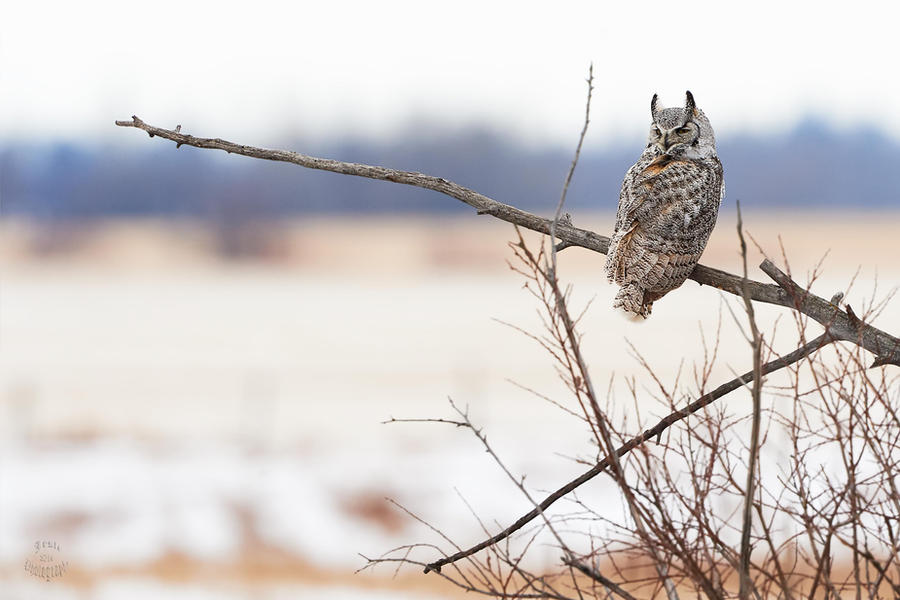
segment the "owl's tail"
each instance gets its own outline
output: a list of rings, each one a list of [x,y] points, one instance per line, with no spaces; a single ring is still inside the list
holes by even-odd
[[[644,304],[644,290],[633,284],[626,284],[620,288],[614,299],[613,306],[615,308],[624,310],[632,316],[646,318],[651,314],[652,303]]]

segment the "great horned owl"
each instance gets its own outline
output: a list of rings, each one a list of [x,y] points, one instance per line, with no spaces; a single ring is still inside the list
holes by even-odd
[[[692,94],[688,90],[684,108],[663,108],[658,105],[658,96],[654,95],[651,102],[652,124],[646,148],[638,160],[626,173],[620,194],[615,226],[607,256],[606,271],[608,279],[620,286],[613,306],[646,318],[650,313],[653,302],[683,283],[697,264],[716,222],[718,209],[724,194],[723,170],[716,152],[714,134],[707,117],[697,108]]]

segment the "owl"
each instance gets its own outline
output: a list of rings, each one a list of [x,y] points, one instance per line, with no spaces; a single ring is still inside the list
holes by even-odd
[[[606,271],[608,279],[620,286],[613,306],[645,318],[651,313],[652,303],[683,283],[697,264],[715,225],[719,206],[724,196],[723,170],[716,151],[714,134],[708,119],[696,105],[692,94],[688,90],[684,108],[661,108],[656,94],[651,101],[652,122],[647,146],[635,164],[628,169],[621,189],[614,231],[607,254]]]

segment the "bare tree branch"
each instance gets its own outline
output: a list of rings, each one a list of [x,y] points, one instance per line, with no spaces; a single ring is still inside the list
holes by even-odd
[[[624,493],[639,531],[642,519],[617,460],[655,437],[658,441],[668,428],[740,387],[752,385],[754,406],[747,485],[743,489],[745,505],[738,564],[742,599],[754,593],[757,598],[768,596],[767,587],[774,577],[767,575],[764,566],[750,563],[751,523],[756,471],[755,461],[760,439],[760,388],[763,376],[798,362],[823,347],[837,341],[847,341],[876,355],[871,366],[900,365],[900,340],[864,321],[872,318],[872,311],[863,311],[863,318],[858,317],[849,305],[838,306],[842,298],[836,296],[828,301],[803,288],[767,259],[759,266],[777,285],[753,281],[748,278],[745,245],[742,237],[743,277],[698,264],[690,278],[703,285],[709,285],[742,298],[750,320],[754,355],[754,369],[703,395],[683,409],[673,411],[653,427],[630,439],[618,437],[619,447],[615,449],[603,412],[599,408],[590,378],[578,347],[578,338],[574,325],[565,308],[566,291],[559,289],[556,273],[556,253],[567,247],[578,246],[604,254],[608,252],[610,238],[573,226],[568,216],[561,217],[566,194],[588,126],[593,77],[591,72],[588,79],[589,88],[584,127],[553,219],[546,219],[495,200],[445,179],[424,174],[314,157],[292,152],[240,145],[220,139],[197,138],[181,133],[181,127],[171,130],[154,127],[133,116],[132,121],[116,121],[118,126],[139,128],[149,134],[174,141],[178,148],[182,145],[221,150],[254,158],[292,163],[303,167],[399,183],[436,191],[468,204],[480,214],[487,214],[507,222],[550,236],[552,267],[548,264],[544,275],[549,277],[564,325],[565,337],[576,358],[577,369],[571,371],[573,377],[580,374],[574,387],[585,386],[594,419],[586,412],[587,420],[596,422],[604,458],[589,470],[534,505],[534,509],[499,533],[465,550],[453,543],[454,554],[428,564],[410,560],[405,556],[399,561],[424,566],[425,572],[440,571],[442,566],[453,565],[448,571],[461,569],[456,562],[504,540],[536,518],[545,516],[544,511],[558,500],[602,472],[611,469]],[[823,334],[789,354],[761,365],[762,337],[755,324],[752,300],[791,308],[799,324],[802,313],[825,327]],[[700,559],[687,555],[694,550],[687,547],[688,538],[680,539],[681,529],[666,517],[663,528],[653,528],[654,541],[667,557],[681,556],[688,566],[673,566],[675,577],[688,577],[711,598],[720,597],[721,579],[714,559],[707,559],[708,573],[703,566],[703,548],[698,548]],[[834,528],[843,526],[848,513],[842,512],[836,525],[829,523],[822,553],[818,553],[811,519],[804,520],[818,571],[811,582],[810,596],[822,584],[833,597],[837,595],[832,573],[830,550],[832,536],[846,544]],[[868,571],[870,564],[879,576],[875,589],[883,579],[897,588],[887,574],[891,560],[878,561],[874,554],[858,551],[856,527],[853,523],[854,571],[858,591],[863,583],[862,566]],[[620,596],[628,599],[628,592],[587,565],[577,562],[557,535],[561,546],[567,555],[564,559],[574,580],[576,570]],[[546,589],[541,578],[525,576],[525,585],[543,597],[563,597]],[[654,550],[648,534],[644,532],[662,584],[671,583],[667,569],[659,570],[662,559]],[[421,419],[425,421],[472,427],[468,420]],[[662,513],[662,499],[637,495],[637,502],[649,502]],[[857,350],[854,368],[862,369],[862,352]],[[755,504],[762,527],[766,527],[761,504]],[[900,546],[891,531],[887,541],[892,549]],[[523,574],[516,559],[511,562],[512,572]],[[777,553],[766,529],[763,538],[769,542],[774,557]],[[667,535],[678,537],[679,544],[664,542]],[[515,590],[516,596],[533,597],[522,590]],[[852,504],[850,512],[853,516],[862,509]],[[674,598],[674,586],[666,586],[670,598]],[[757,581],[750,580],[751,566],[757,575]],[[388,422],[415,421],[419,419],[392,419]],[[503,597],[507,597],[505,580],[501,587]],[[856,502],[858,492],[854,487],[852,491]],[[734,488],[740,490],[740,484],[733,482]],[[476,589],[466,582],[467,589]],[[832,521],[838,514],[836,506]],[[782,585],[788,580],[782,575]],[[857,465],[850,459],[853,470]]]
[[[553,225],[553,221],[497,201],[446,179],[420,173],[314,157],[290,151],[265,149],[235,143],[217,138],[200,138],[181,133],[181,127],[172,130],[151,126],[134,115],[131,120],[115,121],[117,126],[141,129],[151,136],[172,140],[178,146],[187,145],[199,148],[216,149],[253,158],[292,163],[303,167],[349,175],[394,182],[439,192],[472,206],[480,214],[487,214],[507,222],[548,235],[552,227],[560,245],[557,250],[572,246],[578,246],[604,254],[608,252],[609,238],[587,230],[575,227],[563,220]],[[852,316],[852,311],[844,312],[837,306],[797,286],[781,285],[778,274],[786,278],[768,258],[759,267],[780,284],[775,285],[752,281],[745,282],[742,277],[703,265],[697,265],[689,278],[703,285],[709,285],[742,298],[744,288],[752,300],[794,308],[825,326],[836,338],[858,344],[877,356],[872,366],[893,365],[900,366],[900,340]]]

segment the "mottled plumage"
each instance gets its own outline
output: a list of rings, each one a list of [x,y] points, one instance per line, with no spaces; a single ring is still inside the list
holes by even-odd
[[[715,225],[718,209],[724,194],[723,170],[716,153],[714,133],[705,114],[695,106],[693,96],[687,91],[685,108],[658,108],[656,94],[651,103],[652,124],[647,146],[638,160],[626,173],[621,190],[615,226],[607,258],[606,271],[609,280],[621,286],[614,300],[614,306],[644,317],[650,315],[652,303],[683,283],[697,264]]]

